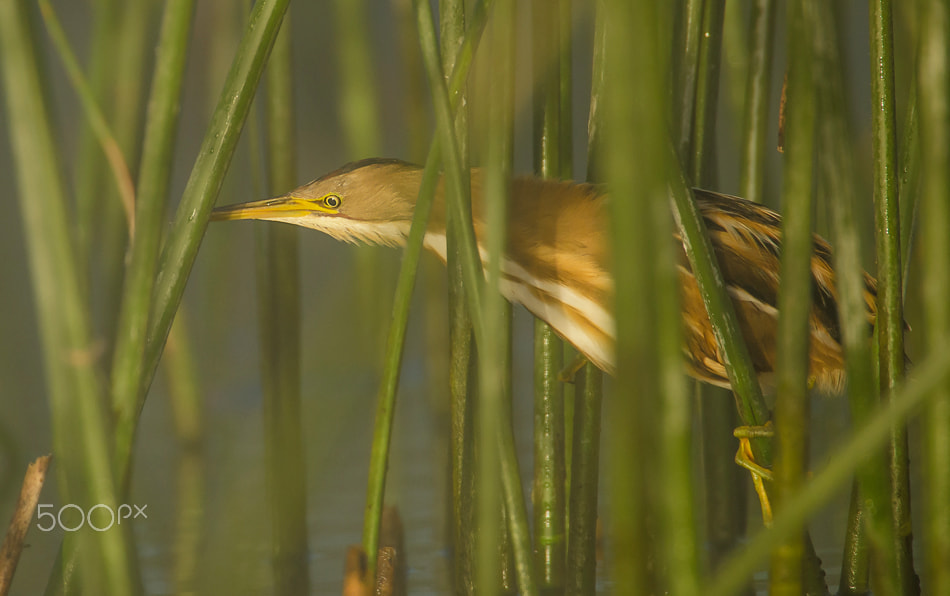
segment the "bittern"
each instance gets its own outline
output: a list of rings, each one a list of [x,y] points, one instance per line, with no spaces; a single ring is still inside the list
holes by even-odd
[[[597,185],[519,177],[511,180],[508,234],[500,288],[507,300],[520,304],[546,322],[598,367],[610,374],[615,370],[615,326],[612,311],[613,289],[608,222],[608,191]],[[284,222],[319,230],[339,240],[394,246],[403,245],[408,234],[423,171],[419,166],[392,159],[366,159],[345,166],[277,198],[215,209],[212,220],[254,219]],[[780,216],[761,205],[735,197],[697,190],[694,197],[702,214],[757,374],[763,386],[768,386],[776,361],[777,301],[781,241]],[[844,368],[830,245],[815,235],[811,263],[813,303],[810,318],[810,383],[820,391],[838,392],[844,381]],[[698,287],[680,241],[677,266],[681,285],[684,339],[683,352],[688,371],[695,378],[718,386],[729,387],[726,371]],[[446,261],[446,209],[440,182],[423,244]],[[483,246],[486,225],[482,207],[483,175],[479,169],[471,169],[473,223],[482,258],[487,256]],[[869,328],[876,320],[876,281],[865,273],[864,297]]]

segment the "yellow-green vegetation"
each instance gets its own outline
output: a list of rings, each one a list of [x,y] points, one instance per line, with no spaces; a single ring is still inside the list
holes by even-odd
[[[27,463],[51,451],[52,462],[10,593],[85,594],[190,593],[339,593],[348,545],[363,544],[349,554],[346,587],[360,592],[378,570],[414,592],[472,594],[827,594],[938,594],[950,591],[950,248],[950,8],[946,0],[891,2],[656,0],[380,0],[305,2],[0,0],[0,180],[6,181],[0,240],[0,519],[9,519]],[[276,223],[210,223],[215,207],[279,197],[355,158],[402,158],[393,175],[413,172],[402,248],[351,247],[318,233]],[[517,175],[536,176],[523,188],[562,189],[576,201],[606,200],[591,242],[608,249],[597,280],[558,286],[506,252],[512,236],[549,212],[521,210]],[[608,373],[575,359],[543,303],[591,306],[611,319]],[[724,220],[709,217],[695,188],[742,196],[780,212],[765,235],[736,224],[735,235],[770,258],[738,260],[723,248]],[[748,453],[775,478],[763,489],[775,516],[764,529],[748,475],[733,464],[735,424],[753,427]],[[814,342],[836,346],[830,367],[848,380],[840,397],[817,395]],[[747,346],[753,302],[774,331],[772,342]],[[318,210],[343,226],[354,224],[328,194]],[[686,372],[733,389],[701,392]],[[434,267],[425,245],[439,253],[448,268]],[[0,560],[0,593],[13,571]],[[600,185],[558,187],[539,178]],[[774,417],[774,438],[756,429]]]

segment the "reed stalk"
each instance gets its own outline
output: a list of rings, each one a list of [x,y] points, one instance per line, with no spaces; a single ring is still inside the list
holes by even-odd
[[[111,39],[110,54],[99,57],[105,64],[93,65],[94,69],[105,68],[108,82],[100,106],[107,114],[119,149],[134,177],[141,158],[144,108],[147,91],[148,74],[152,65],[152,53],[148,42],[157,17],[158,2],[148,0],[134,3],[117,3],[110,8],[115,14],[114,29],[106,34]],[[80,157],[79,168],[90,168],[77,171],[77,182],[84,185],[77,185],[77,205],[88,206],[92,220],[89,227],[91,243],[88,248],[89,287],[95,323],[104,337],[114,337],[123,289],[126,252],[133,230],[124,189],[117,193],[108,184],[101,160],[88,159],[81,153],[88,148],[81,148],[76,152]],[[107,349],[107,356],[114,357]]]
[[[807,26],[814,34],[818,111],[822,116],[818,122],[818,144],[824,157],[818,160],[818,195],[831,209],[834,239],[839,311],[848,378],[848,392],[855,428],[863,425],[878,403],[871,365],[871,352],[863,293],[864,286],[861,239],[857,225],[859,205],[855,190],[855,168],[844,93],[843,69],[838,48],[836,17],[830,6],[815,2],[806,14]],[[856,481],[852,488],[852,503],[845,543],[839,592],[843,594],[862,594],[868,591],[868,571],[874,568],[877,585],[886,585],[886,558],[882,550],[889,541],[885,538],[890,532],[889,495],[886,452],[880,451],[858,470]],[[877,564],[869,566],[872,548]]]
[[[736,324],[734,310],[722,287],[721,276],[710,258],[710,251],[703,224],[689,195],[684,179],[673,176],[673,191],[674,213],[692,269],[702,292],[720,350],[724,353],[728,373],[736,398],[737,407],[744,424],[751,426],[761,426],[768,418],[768,410],[762,398],[761,389]],[[823,575],[811,544],[810,539],[806,539],[807,566],[806,581],[810,590],[824,593]],[[771,447],[767,441],[758,439],[753,441],[752,448],[757,462],[768,466],[771,461]],[[697,170],[695,157],[692,169]]]
[[[417,164],[424,161],[428,147],[428,118],[425,102],[425,78],[416,36],[412,8],[410,0],[391,0],[392,9],[396,13],[397,25],[399,33],[400,57],[403,63],[402,78],[404,87],[403,104],[403,117],[405,121],[405,149],[410,161]],[[440,317],[438,323],[440,332],[444,322]],[[447,65],[446,72],[451,72]],[[443,382],[439,387],[445,387]]]
[[[889,441],[893,424],[905,422],[934,399],[935,389],[950,382],[950,348],[945,337],[939,348],[915,369],[915,376],[893,392],[890,400],[881,404],[862,426],[856,429],[836,449],[835,456],[813,473],[808,483],[786,500],[783,509],[776,514],[771,528],[762,530],[750,537],[743,549],[730,557],[704,587],[708,596],[724,596],[735,593],[755,570],[764,563],[781,542],[800,532],[803,524],[849,482],[853,474]]]
[[[483,452],[491,455],[493,450],[485,447],[493,441],[496,445],[508,534],[514,559],[514,570],[520,593],[527,595],[540,594],[533,559],[530,525],[527,517],[518,460],[514,440],[511,387],[511,307],[500,294],[501,269],[507,241],[507,208],[513,158],[516,4],[513,0],[501,0],[494,9],[489,50],[492,92],[487,99],[487,116],[484,190],[485,198],[487,265],[485,269],[487,282],[485,298],[483,304],[485,325],[481,333],[483,339],[479,344],[480,400],[476,407],[476,440],[482,439]],[[480,526],[483,531],[485,522],[491,524],[494,513],[490,490],[485,501],[478,501]],[[478,462],[482,482],[492,474],[493,460],[486,457]],[[476,290],[470,284],[465,291]],[[490,542],[484,550],[495,547]],[[483,550],[479,547],[480,561]]]
[[[724,390],[696,383],[696,392],[700,401],[703,468],[705,477],[706,539],[709,544],[711,563],[715,566],[725,553],[732,549],[745,531],[746,509],[746,484],[742,479],[745,473],[734,464],[735,442],[732,431],[737,425],[737,415]],[[718,110],[725,2],[718,0],[708,0],[702,3],[701,18],[688,21],[693,30],[687,32],[687,39],[698,38],[698,49],[692,56],[696,63],[682,65],[682,73],[695,72],[695,92],[689,112],[679,115],[680,118],[690,118],[691,122],[682,124],[683,134],[689,136],[688,144],[681,148],[691,184],[703,188],[718,188],[717,163],[714,151]]]
[[[96,235],[100,223],[97,219],[97,212],[108,195],[100,192],[107,174],[104,155],[99,146],[92,124],[87,118],[80,127],[76,153],[77,161],[72,178],[75,186],[76,224],[76,248],[82,270],[80,278],[87,292],[92,270],[92,249],[95,245]],[[97,104],[105,111],[111,110],[112,101],[113,61],[115,56],[121,11],[117,7],[117,0],[97,0],[91,3],[91,41],[87,50],[87,65],[85,75]]]
[[[50,37],[63,63],[64,67],[79,98],[85,115],[99,148],[104,154],[109,165],[114,183],[118,190],[130,238],[134,232],[134,222],[135,198],[132,178],[123,153],[98,103],[95,93],[86,79],[57,16],[48,0],[40,0],[39,5]]]
[[[485,293],[481,264],[477,252],[471,219],[469,173],[463,166],[454,132],[454,120],[437,50],[431,12],[427,3],[417,0],[415,4],[420,38],[435,109],[439,138],[445,154],[445,183],[447,204],[450,217],[449,225],[454,227],[460,238],[460,250],[466,299],[472,316],[477,344],[482,346],[489,345],[484,322],[483,300]],[[530,562],[530,549],[524,549],[528,538],[528,529],[517,469],[510,418],[510,409],[501,408],[500,417],[492,420],[497,432],[495,439],[501,452],[501,484],[504,494],[510,532],[515,550],[516,571],[522,593],[533,593],[535,588]],[[489,478],[480,479],[482,491],[490,495],[492,491]],[[484,534],[488,528],[480,524],[479,532]],[[491,458],[493,448],[485,456]]]
[[[454,130],[454,120],[441,64],[436,47],[436,36],[433,30],[431,8],[419,0],[414,2],[420,40],[429,83],[431,88],[438,127],[437,137],[444,157],[447,216],[449,225],[459,237],[459,254],[463,272],[466,299],[477,337],[483,327],[481,320],[481,299],[483,282],[480,273],[480,261],[477,255],[474,230],[470,217],[471,209],[469,172],[465,167]]]
[[[611,508],[607,532],[612,550],[610,569],[618,593],[651,593],[659,583],[646,521],[654,510],[649,486],[658,470],[651,457],[644,456],[657,439],[657,398],[663,399],[664,386],[660,372],[658,321],[663,319],[658,302],[665,300],[676,302],[659,271],[672,264],[670,253],[659,248],[669,241],[668,226],[668,207],[659,199],[665,195],[670,164],[668,152],[654,150],[667,143],[667,102],[664,90],[666,60],[656,33],[663,21],[655,2],[605,2],[606,31],[605,78],[605,115],[609,128],[605,130],[604,165],[614,200],[609,204],[612,254],[626,256],[614,264],[616,343],[616,403],[610,404],[609,429]]]
[[[199,369],[190,335],[190,317],[183,306],[176,317],[171,329],[163,357],[164,362],[163,366],[173,418],[173,424],[180,446],[186,451],[195,452],[202,443],[204,431],[202,390],[199,381]]]
[[[457,594],[470,594],[476,591],[475,562],[476,531],[475,508],[476,481],[474,420],[475,368],[474,340],[471,317],[466,307],[458,240],[454,230],[447,226],[446,234],[447,254],[448,304],[450,325],[449,380],[451,407],[452,509],[453,514],[454,580]],[[465,5],[461,0],[442,0],[439,6],[441,55],[444,70],[447,74],[456,66],[465,36]],[[463,101],[458,103],[455,119],[455,129],[459,144],[463,166],[468,168],[468,105]],[[462,98],[466,94],[462,86]]]
[[[338,107],[346,150],[351,159],[361,159],[378,155],[382,145],[378,100],[379,94],[375,81],[370,28],[365,0],[334,0],[334,10],[339,47],[333,54],[339,59],[339,78]],[[360,322],[367,346],[378,346],[385,328],[387,305],[382,298],[390,293],[380,251],[372,247],[359,246],[355,249],[356,295],[359,304]]]
[[[467,284],[462,293],[482,291],[482,325],[477,330],[479,391],[474,411],[477,491],[474,497],[476,517],[475,563],[478,593],[501,594],[504,590],[497,579],[503,572],[505,553],[503,546],[513,537],[505,538],[506,528],[499,521],[499,511],[502,517],[512,515],[505,505],[508,500],[498,466],[507,459],[498,439],[514,430],[504,426],[510,411],[511,396],[510,373],[510,314],[500,293],[501,266],[507,242],[507,208],[511,161],[511,114],[513,98],[512,83],[511,38],[513,32],[514,2],[501,0],[496,5],[487,32],[483,63],[479,88],[491,89],[492,93],[478,96],[483,105],[482,119],[478,126],[484,162],[484,215],[486,222],[485,249],[487,253],[484,290]],[[517,565],[530,571],[533,563],[530,557]],[[455,213],[459,219],[468,219],[469,213]],[[535,594],[533,586],[523,591]],[[520,476],[517,481],[520,496]]]
[[[947,299],[950,288],[950,243],[947,238],[950,227],[950,128],[950,111],[946,102],[950,85],[950,7],[946,1],[931,1],[920,4],[920,50],[917,79],[920,102],[920,153],[922,157],[922,210],[924,214],[921,241],[924,268],[926,275],[923,285],[927,343],[933,355],[946,348],[946,338],[950,336],[950,303]],[[950,500],[950,477],[945,473],[950,466],[950,381],[946,380],[934,390],[934,396],[924,415],[924,541],[925,578],[928,593],[937,594],[950,592],[950,571],[946,564],[950,557],[950,510],[946,505]]]
[[[811,258],[813,247],[811,220],[814,175],[813,154],[815,145],[816,105],[811,32],[806,25],[806,0],[788,3],[787,12],[787,31],[789,64],[787,82],[785,169],[783,185],[782,245],[778,310],[775,423],[776,449],[775,469],[775,510],[780,511],[804,482],[807,468],[807,441],[810,411],[808,390],[810,329],[809,320],[812,308]],[[771,559],[770,592],[777,595],[798,595],[804,593],[805,526],[791,535],[774,550]]]
[[[549,325],[539,319],[534,320],[534,475],[532,491],[534,531],[534,563],[542,590],[564,590],[567,546],[566,525],[566,491],[564,390],[557,374],[563,369],[563,343]],[[562,164],[563,146],[570,138],[562,139],[563,127],[571,124],[561,107],[561,24],[559,11],[549,3],[536,0],[531,4],[532,18],[532,66],[535,84],[534,114],[534,171],[543,178],[558,179],[569,164]]]
[[[758,40],[753,40],[752,31],[756,24],[755,6],[751,4],[726,3],[723,26],[722,69],[723,93],[722,97],[723,111],[737,124],[733,127],[739,135],[738,140],[740,147],[746,138],[743,124],[748,80],[751,66],[751,55]],[[741,148],[739,154],[741,160]]]
[[[410,301],[426,228],[438,179],[438,150],[434,147],[429,154],[397,282],[393,306],[393,319],[387,339],[383,373],[380,384],[370,460],[366,510],[364,517],[363,550],[368,553],[379,551],[379,533],[383,510],[383,502],[396,398],[402,354],[408,320]],[[376,578],[376,557],[367,557],[366,578]]]
[[[299,594],[310,591],[306,498],[306,468],[301,423],[301,338],[299,322],[301,318],[298,246],[298,228],[291,226],[263,226],[258,230],[257,254],[258,318],[263,396],[264,437],[270,514],[272,527],[271,559],[275,594]],[[290,11],[274,43],[265,76],[266,157],[269,196],[278,196],[297,186],[293,84]]]
[[[916,233],[918,226],[919,205],[922,194],[919,189],[921,156],[919,134],[918,84],[915,77],[907,104],[902,131],[901,146],[898,163],[901,164],[898,186],[900,201],[900,214],[902,258],[902,274],[903,296],[906,297]]]
[[[559,87],[558,91],[559,115],[560,116],[558,125],[560,140],[558,144],[560,154],[558,160],[560,168],[559,177],[567,180],[574,179],[573,156],[573,102],[572,93],[574,77],[572,64],[573,52],[573,25],[572,4],[571,0],[558,0],[557,9],[559,29],[558,34],[558,73]]]
[[[890,0],[870,0],[871,95],[872,103],[872,142],[874,158],[874,192],[878,266],[877,317],[880,387],[884,399],[904,375],[905,356],[903,334],[904,330],[901,246],[900,208],[898,202],[898,170],[895,104],[892,14]],[[894,532],[890,538],[894,541],[884,552],[891,558],[886,564],[891,576],[885,590],[900,594],[914,594],[920,591],[913,563],[907,428],[895,425],[890,449],[891,513]]]
[[[160,257],[153,293],[153,300],[145,356],[145,366],[138,397],[139,410],[152,379],[176,310],[180,302],[210,214],[250,107],[255,91],[287,5],[287,0],[263,0],[256,3],[248,17],[248,22],[197,157]]]
[[[697,77],[689,149],[691,179],[695,184],[702,186],[715,183],[716,160],[715,155],[716,123],[720,78],[725,0],[704,0],[698,59],[696,66]]]
[[[645,478],[645,491],[651,501],[650,506],[657,518],[656,531],[661,538],[659,552],[665,574],[662,580],[672,594],[691,595],[700,593],[700,563],[692,464],[692,399],[683,371],[682,343],[682,314],[680,306],[680,275],[675,265],[674,245],[667,240],[674,230],[668,201],[661,194],[645,197],[651,208],[646,222],[653,230],[654,253],[647,258],[655,260],[652,289],[653,308],[656,319],[653,342],[656,355],[656,384],[658,408],[652,408],[658,428],[659,457],[655,470],[659,491],[649,489],[650,477]],[[707,1],[703,24],[708,33],[701,44],[697,97],[692,146],[696,179],[706,178],[715,161],[707,153],[714,141],[718,69],[724,4]],[[652,180],[668,197],[670,172],[678,164],[660,158],[653,165],[665,180]],[[667,84],[665,77],[655,78],[666,64],[660,63],[657,73],[646,72],[655,83]],[[656,103],[650,108],[653,117],[665,116],[662,103]],[[732,412],[728,401],[720,400],[716,406]],[[659,130],[653,130],[655,143],[664,144]],[[665,24],[667,15],[660,10],[659,25]],[[729,428],[720,428],[725,437],[729,437]],[[645,440],[641,449],[649,448]]]
[[[752,3],[749,27],[749,49],[748,72],[746,73],[743,130],[741,149],[739,196],[757,202],[762,202],[764,193],[766,169],[766,154],[771,149],[767,139],[770,102],[770,90],[772,75],[773,40],[775,27],[775,2],[771,0],[756,0]]]
[[[480,38],[484,22],[485,10],[476,9],[472,29],[464,42],[448,85],[444,81],[435,40],[430,7],[416,1],[414,9],[425,65],[436,104],[439,108],[439,126],[451,126],[446,135],[437,134],[432,143],[426,163],[416,208],[396,286],[392,322],[388,335],[377,409],[367,491],[367,503],[364,518],[363,547],[366,552],[377,552],[379,542],[379,527],[381,519],[390,441],[402,353],[408,319],[410,300],[426,226],[439,175],[443,143],[456,150],[454,132],[451,128],[452,111],[468,72],[474,47]],[[369,556],[366,577],[374,577],[376,560]],[[458,167],[458,152],[449,150],[450,156]]]
[[[603,373],[588,361],[578,374],[574,394],[570,446],[570,466],[567,471],[569,481],[568,532],[565,591],[566,595],[584,595],[594,593],[596,586],[598,504],[603,393]],[[588,118],[588,181],[602,183],[605,166],[601,163],[604,158],[605,98],[606,11],[599,5],[595,16],[590,111]]]
[[[693,199],[686,179],[682,171],[674,171],[671,180],[671,193],[675,223],[682,238],[691,269],[701,290],[719,348],[725,355],[726,368],[735,396],[740,417],[747,426],[762,426],[769,418],[769,413],[736,320],[734,308],[727,296],[722,276],[711,256],[713,252],[706,233],[704,224]],[[771,462],[771,448],[768,441],[753,440],[752,445],[758,463]]]
[[[590,180],[610,183],[623,230],[616,251],[637,255],[618,269],[617,290],[618,306],[618,355],[643,367],[621,370],[608,411],[608,560],[615,591],[697,593],[701,582],[713,595],[739,592],[775,553],[785,553],[773,575],[776,593],[823,593],[825,587],[801,528],[850,481],[854,482],[840,593],[913,593],[917,588],[910,548],[903,423],[919,411],[922,442],[921,519],[922,588],[928,593],[950,592],[948,488],[950,407],[947,293],[950,166],[947,57],[950,11],[945,0],[920,0],[915,25],[903,30],[919,62],[910,82],[903,131],[895,127],[890,2],[871,0],[872,95],[873,108],[879,259],[881,375],[872,369],[862,270],[860,182],[849,122],[840,32],[833,5],[803,1],[805,25],[788,57],[799,66],[809,59],[816,85],[812,185],[791,171],[803,162],[800,86],[790,79],[786,202],[789,206],[786,256],[801,265],[806,226],[803,204],[812,187],[832,215],[839,329],[844,352],[853,430],[810,479],[803,476],[804,377],[784,366],[776,449],[795,454],[791,467],[782,455],[775,471],[782,478],[773,530],[756,534],[700,581],[689,446],[689,402],[683,391],[669,237],[669,210],[652,204],[672,186],[677,223],[735,380],[737,404],[747,424],[761,424],[768,417],[704,236],[701,218],[690,207],[689,185],[715,187],[713,149],[721,0],[684,0],[676,6],[603,0],[620,17],[597,15],[590,131]],[[126,187],[135,180],[135,229],[122,262],[127,226],[91,127],[84,124],[58,132],[47,122],[44,71],[27,23],[28,2],[0,0],[3,84],[40,330],[62,503],[121,498],[130,486],[139,415],[163,349],[168,381],[178,430],[189,455],[189,484],[202,473],[195,465],[204,434],[190,345],[175,338],[184,319],[178,305],[208,217],[259,76],[268,76],[272,195],[294,186],[292,145],[289,61],[276,48],[266,75],[260,72],[286,0],[259,1],[164,248],[159,254],[188,43],[196,2],[167,0],[152,74],[148,70],[152,15],[160,3],[95,0],[86,67],[71,67],[88,81],[82,100],[117,158],[127,160]],[[578,375],[576,410],[566,423],[557,397],[539,395],[533,543],[529,534],[511,430],[506,336],[506,310],[473,247],[466,198],[468,120],[456,108],[490,1],[471,3],[443,0],[440,7],[441,68],[432,95],[439,127],[428,157],[423,195],[431,200],[444,156],[446,199],[452,208],[450,274],[456,299],[453,315],[452,411],[455,592],[472,594],[513,589],[514,569],[523,592],[593,593],[597,587],[595,548],[602,374],[589,365]],[[283,314],[273,326],[260,317],[266,394],[292,396],[265,404],[269,488],[274,490],[275,592],[289,593],[307,579],[307,534],[299,393],[299,338],[286,341],[299,321],[289,226],[261,227],[261,312]],[[570,0],[536,4],[536,70],[557,71],[538,92],[539,174],[570,179],[570,43],[573,38]],[[766,187],[771,45],[776,19],[774,1],[755,0],[727,18],[750,16],[748,79],[728,92],[734,104],[744,103],[740,195],[760,201]],[[404,255],[380,396],[363,543],[374,550],[385,485],[399,368],[427,202],[420,198],[414,234]],[[376,155],[381,129],[369,25],[371,4],[337,2],[338,18],[349,39],[332,50],[341,56],[340,104],[346,137],[377,138],[352,156]],[[140,589],[134,541],[126,533],[66,534],[61,573],[50,578],[50,593],[77,589],[92,593],[134,593]],[[485,70],[495,96],[487,119],[479,122],[492,171],[494,255],[505,232],[501,206],[511,162],[510,72]],[[207,537],[188,507],[182,516],[179,590],[193,589],[202,572],[192,554]],[[783,339],[798,337],[781,352],[801,368],[801,328],[787,295],[796,277],[783,267]],[[560,394],[553,334],[539,323],[538,343],[555,356],[539,369],[539,384]],[[902,381],[902,294],[911,301],[913,380]],[[481,349],[481,406],[473,399],[475,339]],[[511,64],[511,45],[486,58],[490,68]],[[510,29],[515,21],[510,0],[492,18]],[[378,288],[386,274],[366,269],[357,283]],[[704,440],[707,459],[735,472],[730,454],[718,457]],[[153,75],[142,144],[143,83]],[[428,105],[416,95],[411,104],[415,130]],[[474,544],[494,541],[501,545],[476,560]],[[71,185],[61,180],[59,162],[75,163]],[[757,462],[770,463],[770,445],[756,442]],[[88,358],[95,337],[104,337],[104,357]],[[475,503],[487,494],[487,515],[476,525]],[[425,135],[410,138],[412,156],[425,150]],[[257,572],[248,567],[229,582],[246,582]],[[510,33],[496,31],[495,44],[510,43]],[[569,426],[571,449],[558,443]],[[703,419],[716,403],[702,401]],[[914,238],[919,197],[921,230]],[[60,154],[75,143],[75,159]]]
[[[674,32],[673,49],[673,64],[675,75],[673,82],[673,98],[675,110],[673,147],[684,162],[690,153],[693,132],[699,72],[703,25],[703,16],[704,0],[685,0],[677,14],[676,28]]]
[[[135,217],[137,231],[132,240],[116,328],[116,340],[111,372],[111,398],[115,416],[115,464],[118,476],[126,486],[130,475],[131,451],[138,419],[143,403],[139,398],[145,366],[142,354],[146,346],[147,328],[171,172],[183,77],[194,12],[194,0],[174,0],[166,4],[159,36],[146,121],[136,194]]]
[[[573,420],[573,440],[570,491],[567,559],[566,568],[565,595],[582,595],[595,593],[596,584],[596,566],[598,503],[598,486],[600,463],[601,418],[603,395],[603,373],[588,362],[579,373],[575,391],[575,406]]]
[[[60,176],[59,150],[50,121],[46,83],[41,77],[36,41],[26,2],[0,2],[0,40],[7,113],[17,174],[18,193],[29,255],[34,296],[36,300],[53,424],[54,454],[58,463],[61,503],[73,503],[85,510],[101,503],[116,510],[120,493],[113,473],[110,444],[95,358],[89,309],[79,278],[80,267],[72,247],[73,237],[68,222],[65,185]],[[98,532],[84,527],[67,546],[81,554],[83,586],[92,593],[129,594],[141,591],[130,533],[122,531]]]

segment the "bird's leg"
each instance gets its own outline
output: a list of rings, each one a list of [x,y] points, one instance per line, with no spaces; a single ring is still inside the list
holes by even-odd
[[[558,373],[557,377],[560,382],[574,384],[576,375],[588,361],[588,359],[580,353],[577,353],[570,363],[569,363]]]
[[[750,472],[756,492],[759,498],[762,511],[763,520],[765,527],[772,527],[772,514],[770,501],[764,486],[764,479],[770,482],[774,479],[771,471],[755,462],[751,446],[750,438],[771,438],[774,434],[771,420],[762,426],[742,426],[734,429],[734,436],[739,439],[739,448],[735,457],[735,462],[742,467],[746,468]]]

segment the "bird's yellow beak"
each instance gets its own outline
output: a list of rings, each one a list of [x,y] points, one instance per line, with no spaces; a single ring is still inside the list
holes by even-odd
[[[214,209],[211,215],[211,221],[242,220],[252,219],[261,220],[284,220],[297,217],[301,217],[314,213],[334,213],[317,202],[290,196],[275,198],[221,207]]]

